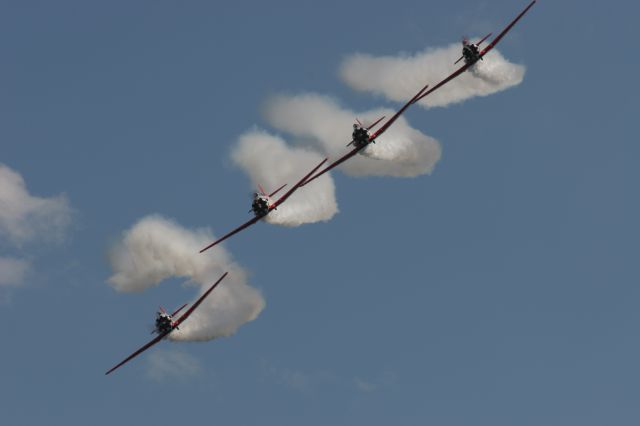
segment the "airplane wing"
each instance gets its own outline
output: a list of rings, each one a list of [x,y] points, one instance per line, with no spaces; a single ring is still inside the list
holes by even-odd
[[[397,119],[411,104],[415,103],[420,96],[426,91],[429,85],[427,84],[415,95],[399,110],[388,120],[373,134],[369,137],[369,142],[372,142],[389,128]]]
[[[106,372],[105,375],[107,375],[111,373],[129,361],[148,349],[160,341],[168,334],[172,331],[170,330],[159,335],[142,347],[133,353],[121,362]]]
[[[524,15],[536,2],[536,0],[533,0],[510,24],[500,33],[480,52],[480,57],[484,56],[487,53],[495,47],[495,46],[507,33]]]
[[[220,243],[239,232],[248,227],[254,224],[264,216],[256,216],[250,220],[237,228],[228,233],[199,251],[200,254],[212,247]]]
[[[287,185],[286,183],[284,184],[280,187],[270,194],[267,196],[272,197]]]
[[[192,313],[202,302],[216,287],[228,274],[228,272],[226,272],[197,300],[179,319],[174,322],[174,327],[178,326],[188,318]]]
[[[356,154],[374,140],[387,130],[408,107],[419,100],[421,96],[429,86],[428,83],[388,120],[373,134],[369,137],[369,141],[366,145],[359,147],[353,149],[307,180],[300,185],[303,186],[309,183],[342,163]],[[378,120],[374,125],[378,123]]]
[[[270,211],[276,208],[280,205],[296,191],[299,187],[303,186],[309,177],[319,169],[322,165],[329,160],[326,158],[299,181],[288,191],[270,206]]]
[[[172,318],[176,316],[183,308],[187,306],[187,304],[184,304],[175,311],[171,314],[171,316]]]
[[[373,128],[381,121],[386,117],[384,116],[381,117],[375,121],[365,129],[368,131],[371,130]]]
[[[472,64],[465,64],[463,65],[447,77],[438,83],[430,89],[419,96],[414,102],[418,102],[419,101],[442,86],[455,78],[467,70]]]
[[[356,147],[340,158],[332,163],[321,171],[315,175],[304,182],[301,186],[303,186],[309,183],[335,167],[339,165],[359,152],[362,148]]]
[[[537,1],[533,0],[513,21],[480,52],[480,59],[495,47],[495,46],[517,22]],[[464,72],[473,64],[464,64],[450,75],[427,91],[419,96],[414,102],[417,102]]]

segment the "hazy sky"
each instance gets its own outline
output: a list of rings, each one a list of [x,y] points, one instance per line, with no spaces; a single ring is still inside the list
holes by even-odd
[[[527,1],[296,2],[58,1],[0,1],[0,310],[3,343],[0,347],[0,423],[10,425],[200,424],[347,425],[636,425],[640,422],[638,357],[640,218],[637,118],[639,56],[634,52],[639,7],[631,2],[539,1],[494,52],[516,67],[505,90],[434,108],[413,107],[376,148],[385,161],[362,158],[291,200],[290,208],[318,204],[298,228],[259,223],[205,255],[192,249],[246,221],[254,180],[290,181],[350,140],[352,114],[364,119],[396,110],[402,105],[389,94],[430,83],[453,43],[501,29],[525,6]],[[217,339],[203,343],[164,341],[111,376],[103,373],[147,340],[157,305],[171,309],[198,297],[199,286],[230,267],[238,285],[211,294],[212,303],[195,322]],[[369,65],[346,76],[346,66],[356,53],[365,58],[415,59],[394,69]],[[124,248],[123,235],[142,220],[155,225],[140,237],[136,260],[155,267],[145,271]],[[111,279],[120,264],[127,274],[140,292],[117,292]],[[254,161],[251,144],[264,148],[264,162]]]

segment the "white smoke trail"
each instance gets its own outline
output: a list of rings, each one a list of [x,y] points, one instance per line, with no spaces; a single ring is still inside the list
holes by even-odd
[[[124,292],[138,292],[153,286],[170,277],[184,277],[199,285],[198,297],[216,281],[226,270],[229,274],[180,328],[169,335],[172,340],[202,341],[233,334],[241,325],[256,318],[266,304],[260,292],[246,284],[246,274],[240,266],[233,262],[230,256],[221,246],[204,254],[197,254],[201,248],[215,239],[207,229],[190,230],[156,214],[145,217],[123,234],[122,238],[109,252],[109,258],[113,272],[108,281],[116,290]]]
[[[288,186],[275,195],[274,200],[280,196],[322,161],[323,157],[316,153],[305,149],[288,147],[284,141],[263,131],[253,130],[241,136],[236,147],[232,150],[232,159],[238,165],[249,175],[255,189],[260,183],[268,193],[287,183]],[[338,212],[333,180],[329,174],[325,174],[310,184],[299,189],[276,210],[267,215],[265,219],[269,223],[287,226],[298,226],[302,224],[329,220]]]
[[[411,55],[401,54],[394,56],[376,56],[358,53],[347,57],[342,64],[339,72],[343,81],[353,89],[381,94],[391,100],[403,102],[410,98],[427,83],[435,85],[456,70],[463,63],[453,64],[461,55],[461,46],[459,42],[442,48],[430,49]],[[508,62],[497,50],[493,49],[467,72],[462,74],[423,99],[420,103],[423,107],[445,106],[477,96],[486,96],[522,83],[525,71],[525,66]]]
[[[41,241],[49,241],[58,242],[64,239],[67,229],[71,223],[72,211],[66,196],[62,195],[46,198],[31,195],[27,189],[25,181],[21,175],[7,166],[0,163],[0,237],[6,237],[13,245],[18,246],[28,242]]]
[[[3,298],[5,288],[22,286],[35,269],[37,262],[33,262],[34,256],[26,254],[32,250],[28,245],[36,245],[40,246],[44,243],[60,243],[65,241],[73,218],[74,212],[65,194],[49,197],[41,197],[31,194],[22,175],[4,164],[0,163],[0,246],[4,249],[20,252],[7,256],[0,256],[0,303]]]
[[[341,107],[334,99],[327,96],[309,93],[295,96],[277,96],[270,99],[264,109],[265,118],[274,127],[287,132],[298,138],[297,143],[305,143],[329,156],[331,160],[335,159],[349,151],[352,147],[345,147],[351,139],[352,125],[357,117],[366,125],[383,116],[389,118],[396,112],[389,109],[377,109],[359,113]],[[411,127],[404,118],[400,117],[386,132],[364,150],[362,155],[357,155],[339,167],[351,176],[384,176],[411,177],[431,172],[441,156],[441,147],[436,140]]]

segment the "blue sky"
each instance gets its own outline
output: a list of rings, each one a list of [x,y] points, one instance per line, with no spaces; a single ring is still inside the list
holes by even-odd
[[[189,229],[209,227],[218,235],[247,219],[251,182],[229,156],[239,137],[256,126],[287,138],[268,125],[262,113],[269,96],[310,91],[333,96],[356,112],[381,107],[397,109],[401,104],[348,87],[337,75],[343,59],[356,52],[380,56],[412,53],[457,42],[463,36],[499,30],[526,4],[508,1],[435,2],[286,2],[218,4],[211,2],[0,2],[0,115],[0,162],[22,176],[30,195],[50,199],[64,194],[71,210],[63,241],[46,237],[56,228],[19,243],[0,233],[0,256],[27,259],[31,269],[21,285],[0,286],[0,321],[4,324],[0,366],[0,413],[3,425],[174,422],[245,424],[568,425],[638,425],[638,252],[640,203],[637,194],[639,148],[635,131],[638,58],[632,53],[638,7],[627,3],[539,2],[498,46],[507,60],[527,66],[523,82],[508,90],[441,108],[413,108],[405,114],[411,125],[440,142],[443,154],[430,176],[353,178],[333,172],[339,211],[331,221],[286,228],[261,223],[228,241],[224,247],[248,273],[250,285],[261,290],[267,305],[256,320],[243,325],[233,336],[202,343],[164,342],[110,377],[103,373],[149,337],[147,328],[158,305],[177,306],[196,297],[193,289],[176,277],[141,293],[117,293],[106,281],[113,273],[106,254],[126,230],[148,214],[160,214]]]

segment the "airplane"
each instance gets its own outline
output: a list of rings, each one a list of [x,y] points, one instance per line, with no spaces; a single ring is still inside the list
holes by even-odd
[[[524,15],[536,2],[538,0],[533,0],[512,22],[481,51],[479,50],[480,44],[493,34],[491,33],[488,34],[476,43],[472,43],[465,37],[462,42],[463,46],[462,56],[453,64],[457,64],[460,60],[464,59],[465,64],[446,78],[421,95],[416,101],[417,102],[423,98],[458,76],[475,64],[478,60],[482,60],[485,55],[494,48],[497,44],[506,34]]]
[[[375,132],[371,135],[369,131],[384,119],[384,115],[366,128],[357,118],[357,123],[353,125],[352,141],[347,144],[347,147],[353,145],[353,149],[301,184],[301,186],[304,186],[363,150],[367,146],[372,143],[390,127],[409,106],[416,102],[429,86],[428,83]]]
[[[272,201],[273,196],[286,186],[286,183],[267,196],[266,191],[259,185],[259,192],[255,192],[253,201],[249,212],[254,212],[254,218],[245,223],[207,246],[199,251],[200,254],[246,228],[254,224],[274,210],[283,203],[299,188],[304,185],[307,179],[321,167],[327,160],[326,158],[306,175],[287,192],[276,201]]]
[[[480,44],[493,34],[491,32],[476,43],[472,43],[465,37],[462,42],[463,46],[462,56],[453,64],[457,64],[460,60],[464,59],[464,65],[459,68],[450,75],[427,91],[420,95],[415,101],[416,103],[445,84],[460,75],[480,60],[482,60],[485,55],[494,48],[497,44],[507,33],[525,14],[536,2],[538,0],[533,0],[513,21],[504,28],[502,32],[497,35],[484,49],[480,50]]]
[[[174,320],[175,316],[188,304],[183,305],[171,314],[168,314],[161,306],[156,314],[155,327],[151,334],[156,333],[159,334],[152,340],[105,373],[106,376],[111,373],[126,363],[151,347],[162,340],[174,330],[179,329],[179,327],[193,312],[202,302],[229,273],[225,272],[186,312],[177,319]]]

